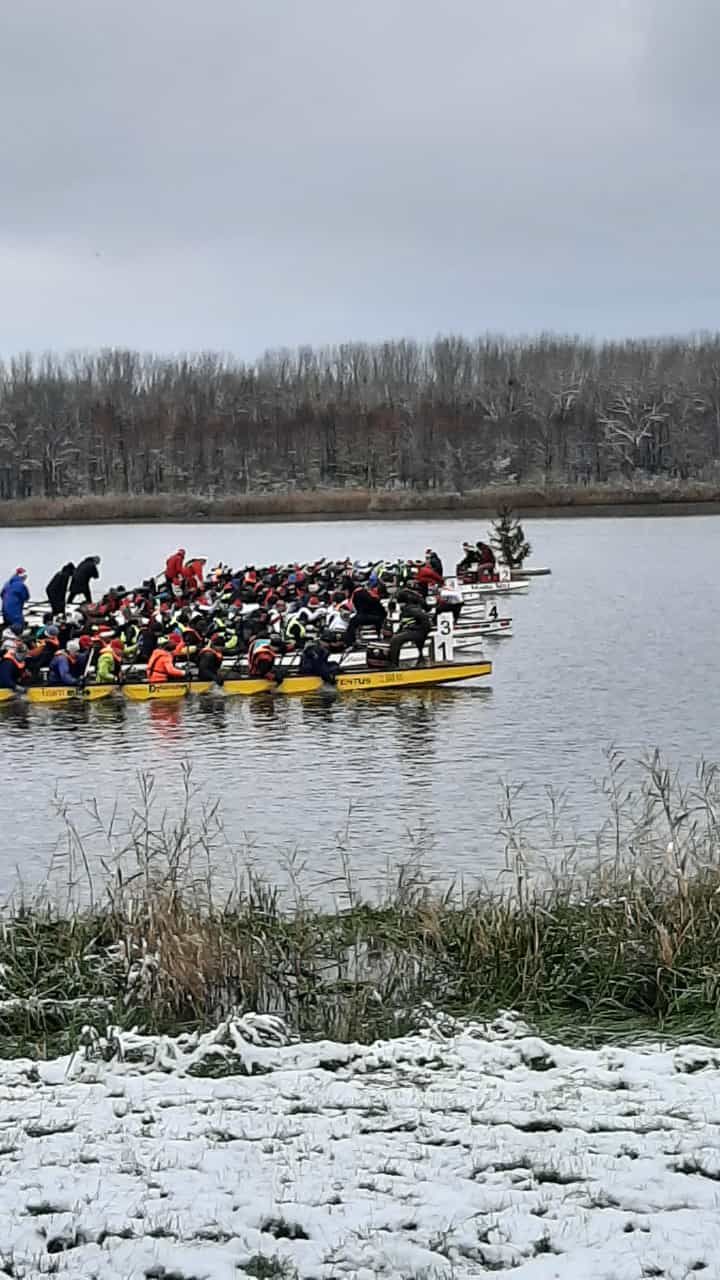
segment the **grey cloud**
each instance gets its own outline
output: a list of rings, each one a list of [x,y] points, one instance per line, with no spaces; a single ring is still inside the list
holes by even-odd
[[[694,12],[709,44],[712,8],[698,0],[675,6],[660,0],[362,0],[143,0],[110,7],[84,0],[29,0],[4,18],[0,62],[0,99],[5,125],[0,141],[0,279],[3,299],[0,349],[127,343],[162,350],[217,347],[251,357],[266,346],[449,331],[558,329],[604,335],[715,327],[720,280],[713,209],[718,185],[716,149],[696,148],[698,123],[672,111],[671,49],[677,50],[674,79],[689,100],[697,38],[682,16]]]

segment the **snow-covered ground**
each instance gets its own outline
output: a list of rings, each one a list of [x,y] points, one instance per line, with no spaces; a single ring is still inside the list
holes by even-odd
[[[213,1036],[175,1041],[129,1036],[90,1045],[73,1058],[35,1065],[26,1060],[0,1063],[0,1275],[28,1278],[53,1273],[91,1280],[239,1280],[243,1277],[464,1278],[505,1272],[516,1280],[639,1280],[643,1277],[720,1277],[720,1052],[705,1049],[576,1051],[543,1042],[507,1019],[489,1028],[436,1025],[408,1038],[372,1045],[284,1044],[281,1029],[266,1018],[225,1023]],[[212,1063],[243,1074],[196,1076]]]

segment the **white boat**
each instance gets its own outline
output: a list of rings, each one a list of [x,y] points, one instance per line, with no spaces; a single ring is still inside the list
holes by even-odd
[[[512,580],[522,580],[533,577],[549,575],[553,572],[547,567],[521,566],[510,570]]]
[[[523,594],[528,592],[530,585],[529,579],[519,580],[513,580],[506,566],[500,566],[497,580],[482,582],[469,582],[463,581],[454,576],[446,578],[445,583],[446,590],[458,593],[464,601],[480,600],[489,596],[498,596],[512,594]]]
[[[495,640],[512,637],[512,619],[499,619],[481,628],[470,627],[456,629],[454,637],[454,648],[460,650],[480,650],[486,640]]]

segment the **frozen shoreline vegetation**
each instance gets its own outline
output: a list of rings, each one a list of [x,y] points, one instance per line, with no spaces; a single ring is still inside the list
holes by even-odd
[[[550,806],[552,869],[532,865],[531,830],[516,817],[517,793],[506,788],[500,824],[508,871],[497,884],[459,890],[426,882],[415,864],[395,866],[374,894],[354,883],[344,846],[339,851],[338,874],[307,896],[298,861],[287,868],[292,896],[262,881],[251,867],[235,862],[216,805],[196,804],[188,773],[184,807],[163,813],[151,779],[145,778],[129,829],[120,831],[114,814],[104,828],[96,810],[90,832],[77,813],[66,811],[68,843],[49,880],[65,875],[66,901],[13,906],[0,926],[0,1057],[52,1057],[72,1051],[85,1024],[102,1031],[109,1024],[169,1035],[210,1029],[239,1010],[280,1016],[301,1040],[371,1041],[404,1035],[413,1029],[411,1011],[426,1002],[457,1017],[490,1018],[510,1007],[553,1038],[584,1045],[630,1036],[710,1038],[719,1035],[720,979],[720,771],[714,765],[699,764],[693,783],[683,784],[656,755],[647,761],[641,786],[626,787],[624,761],[611,753],[605,789],[611,818],[592,844],[573,844],[563,832],[559,805]],[[216,876],[213,865],[220,854],[235,876],[231,885]],[[107,845],[98,864],[98,833]]]
[[[291,1043],[279,1020],[251,1015],[226,1022],[207,1035],[176,1039],[112,1032],[104,1040],[92,1035],[74,1056],[38,1064],[24,1059],[0,1063],[1,1274],[24,1279],[52,1273],[93,1280],[230,1280],[243,1278],[456,1280],[496,1273],[522,1280],[628,1280],[720,1276],[720,1221],[717,1183],[720,1179],[720,1052],[702,1048],[574,1050],[547,1043],[509,1014],[485,1025],[420,1015],[414,1035],[372,1044]]]

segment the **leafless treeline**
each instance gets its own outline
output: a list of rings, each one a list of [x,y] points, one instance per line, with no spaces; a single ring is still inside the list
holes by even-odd
[[[56,358],[18,357],[0,368],[0,498],[193,492],[214,495],[275,489],[356,486],[464,490],[494,482],[590,484],[643,478],[717,479],[720,468],[720,336],[689,341],[592,345],[549,338],[528,342],[447,338],[424,345],[408,341],[270,353],[251,366],[212,353],[170,360],[118,350]]]

